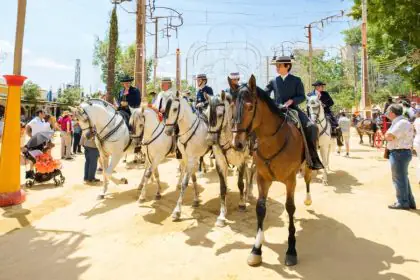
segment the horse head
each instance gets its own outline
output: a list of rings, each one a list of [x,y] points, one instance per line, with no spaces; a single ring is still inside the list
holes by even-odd
[[[217,144],[222,130],[226,128],[227,124],[230,123],[231,114],[229,114],[230,110],[230,106],[227,100],[226,95],[223,90],[220,96],[215,96],[210,99],[209,105],[209,109],[207,112],[207,116],[209,121],[208,132],[207,138],[206,138],[208,145],[212,145]]]
[[[181,109],[181,102],[182,100],[178,91],[177,91],[175,96],[173,96],[167,100],[165,108],[164,115],[165,132],[168,136],[172,136],[175,132],[175,127],[178,123],[178,121],[180,118],[182,114]]]
[[[83,103],[76,107],[69,107],[70,110],[76,119],[77,119],[82,130],[82,132],[88,131],[90,133],[89,134],[85,136],[89,138],[93,135],[93,129],[94,129],[91,123],[89,116],[84,108],[82,107]]]
[[[317,96],[311,96],[307,98],[307,105],[310,118],[313,122],[317,122],[320,118],[323,119],[324,115],[324,111],[321,102]]]
[[[234,119],[232,131],[233,133],[233,144],[236,149],[241,151],[245,149],[247,139],[251,131],[255,128],[255,124],[257,100],[257,89],[255,76],[251,74],[248,84],[240,87],[236,100],[234,110]]]
[[[139,146],[143,138],[145,125],[145,119],[144,112],[145,108],[143,106],[141,107],[133,110],[132,114],[129,121],[129,124],[131,128],[131,133],[130,138],[133,139],[135,146]]]

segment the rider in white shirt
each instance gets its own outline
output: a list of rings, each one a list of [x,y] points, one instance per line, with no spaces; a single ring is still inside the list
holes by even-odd
[[[167,77],[165,77],[161,79],[161,87],[162,91],[158,94],[153,105],[158,111],[162,113],[165,111],[166,101],[171,97],[174,92],[172,86],[172,82],[171,78]]]

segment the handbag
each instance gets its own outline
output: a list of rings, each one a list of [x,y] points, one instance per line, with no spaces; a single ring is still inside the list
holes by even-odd
[[[385,159],[389,159],[390,153],[390,151],[387,147],[384,152],[384,157]]]

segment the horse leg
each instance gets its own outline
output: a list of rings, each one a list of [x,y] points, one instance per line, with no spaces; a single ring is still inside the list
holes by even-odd
[[[296,246],[296,240],[295,233],[296,231],[294,223],[294,218],[293,216],[295,212],[296,207],[294,201],[294,196],[296,184],[296,177],[292,175],[286,183],[287,196],[286,201],[286,210],[288,214],[289,218],[289,225],[288,232],[289,230],[288,243],[288,249],[286,253],[285,260],[285,266],[291,266],[296,265],[298,261],[297,257]]]
[[[246,185],[245,196],[245,203],[250,201],[253,197],[252,190],[253,192],[253,183],[252,185],[253,179],[253,173],[252,166],[250,167],[245,161],[245,168],[244,166],[245,172],[245,181]]]
[[[328,167],[328,153],[329,145],[322,145],[320,148],[321,155],[323,166],[324,164],[323,175],[323,180],[322,178],[323,183],[325,186],[328,185],[328,175],[327,171]]]
[[[100,157],[102,165],[103,172],[102,173],[104,182],[103,186],[102,191],[98,196],[98,199],[104,199],[108,188],[109,180],[107,173],[104,171],[107,170],[109,162],[109,157],[107,156],[102,155],[102,153],[101,152]]]
[[[312,177],[312,171],[305,163],[304,172],[304,178],[306,185],[306,198],[304,202],[305,205],[308,206],[312,204],[312,201],[310,191],[310,184]]]
[[[240,198],[238,207],[240,211],[245,211],[246,209],[246,201],[244,191],[244,179],[245,167],[245,163],[244,163],[239,167],[238,178],[238,182],[237,180],[238,187],[240,194]]]
[[[194,196],[193,207],[199,207],[200,202],[199,197],[199,192],[198,188],[197,179],[195,172],[195,171],[191,174],[192,184],[193,182]]]
[[[119,162],[122,156],[122,155],[115,155],[111,157],[111,161],[110,164],[106,170],[104,168],[104,171],[110,179],[113,182],[117,185],[122,184],[128,184],[128,180],[124,178],[120,178],[120,179],[117,178],[112,175],[115,168]]]
[[[181,160],[179,164],[179,176],[178,181],[176,186],[179,190],[181,189],[181,185],[185,170],[185,164],[183,160]]]
[[[140,194],[138,200],[139,203],[144,202],[146,197],[146,191],[145,186],[147,183],[152,174],[152,166],[146,166],[142,179],[138,187],[138,189]]]
[[[256,266],[262,263],[262,244],[264,240],[263,224],[266,213],[266,201],[271,182],[265,181],[263,177],[259,174],[257,174],[257,178],[258,190],[259,194],[256,206],[257,222],[257,233],[254,245],[250,254],[247,261],[248,265],[252,266]]]
[[[217,173],[219,177],[220,187],[220,205],[221,203],[220,209],[220,213],[218,217],[216,222],[216,226],[222,227],[225,226],[226,217],[227,211],[226,202],[227,184],[226,186],[227,170],[227,165],[223,166],[219,165],[217,159],[216,161],[216,167]]]
[[[160,200],[161,198],[161,185],[160,181],[158,168],[156,167],[154,170],[153,174],[155,179],[156,179],[157,187],[157,191],[155,196],[155,200]]]
[[[185,191],[188,186],[189,181],[194,165],[196,164],[195,159],[192,160],[190,159],[187,164],[184,177],[182,183],[181,190],[175,209],[173,210],[172,217],[173,221],[177,221],[180,219],[181,213],[181,207],[183,202],[183,198],[185,193]]]
[[[363,134],[361,133],[359,133],[360,140],[359,144],[363,144]]]

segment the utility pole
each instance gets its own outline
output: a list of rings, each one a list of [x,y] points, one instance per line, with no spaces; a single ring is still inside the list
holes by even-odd
[[[146,77],[145,60],[146,54],[145,41],[146,19],[146,5],[145,0],[137,0],[137,9],[136,14],[137,12],[136,27],[136,44],[135,67],[135,84],[140,90],[142,94],[142,100],[145,101],[147,97],[146,88]]]
[[[332,22],[335,18],[339,18],[344,16],[344,12],[345,11],[341,10],[340,14],[338,14],[330,16],[323,18],[320,20],[312,22],[306,26],[305,25],[305,29],[308,29],[308,35],[307,35],[309,47],[309,84],[313,83],[312,82],[312,76],[313,72],[312,65],[313,52],[312,43],[312,27],[316,27],[320,24],[322,28],[323,28],[325,24]]]
[[[156,17],[155,20],[155,44],[154,55],[154,59],[153,82],[155,88],[156,86],[156,77],[157,73],[158,57],[158,23],[159,17]]]
[[[179,91],[181,90],[181,77],[180,60],[180,50],[178,47],[176,50],[176,90]]]
[[[308,29],[308,36],[307,34],[309,49],[309,84],[308,82],[309,86],[312,82],[312,61],[313,55],[312,38],[312,23],[307,26],[304,28]]]
[[[18,6],[17,23],[15,44],[14,53],[14,63],[13,74],[21,76],[22,60],[23,42],[26,11],[27,0],[19,0],[18,2]]]
[[[361,108],[365,115],[364,116],[366,119],[371,117],[370,105],[369,96],[368,98],[369,90],[369,81],[368,65],[367,42],[367,0],[362,0],[362,24],[361,28],[362,38],[362,87]]]

